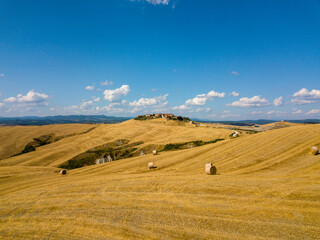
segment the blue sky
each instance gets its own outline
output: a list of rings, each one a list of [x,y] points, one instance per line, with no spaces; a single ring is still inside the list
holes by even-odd
[[[117,116],[133,116],[146,113],[169,112],[185,116],[215,120],[320,118],[320,1],[316,0],[164,0],[154,0],[48,1],[0,0],[0,116],[35,116],[82,114],[101,114]]]

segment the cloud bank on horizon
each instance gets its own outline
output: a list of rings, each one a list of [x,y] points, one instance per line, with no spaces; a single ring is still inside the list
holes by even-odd
[[[241,95],[234,91],[229,94],[212,90],[207,93],[197,95],[193,98],[187,99],[183,105],[173,106],[168,102],[169,93],[152,97],[144,97],[131,101],[124,99],[130,94],[131,90],[130,85],[122,85],[121,87],[113,89],[105,89],[102,93],[96,90],[95,94],[101,94],[99,97],[91,96],[91,100],[83,100],[77,105],[66,106],[62,108],[50,107],[49,98],[47,94],[38,92],[31,90],[24,95],[19,93],[16,97],[10,97],[3,99],[0,103],[0,110],[9,113],[25,113],[33,108],[46,107],[56,114],[112,114],[114,115],[121,114],[125,116],[133,116],[140,114],[163,112],[172,112],[179,115],[191,116],[195,114],[202,114],[203,118],[220,119],[241,117],[241,114],[232,112],[234,108],[252,109],[249,116],[253,117],[278,118],[284,118],[288,117],[288,119],[300,116],[309,117],[320,117],[320,108],[314,108],[305,111],[295,108],[296,105],[312,105],[320,103],[320,90],[314,89],[310,91],[305,88],[303,88],[289,96],[285,102],[283,95],[274,99],[271,104],[269,100],[259,95],[251,97],[238,97]],[[220,99],[227,98],[229,102],[236,97],[240,99],[224,104],[224,111],[215,111],[215,105],[221,105]],[[282,107],[287,104],[291,111],[270,110],[270,108],[277,108]],[[89,90],[94,92],[94,88]],[[247,112],[244,116],[248,117]]]

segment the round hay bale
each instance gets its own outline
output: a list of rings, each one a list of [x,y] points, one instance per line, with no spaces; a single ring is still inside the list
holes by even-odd
[[[67,171],[63,169],[63,170],[60,171],[61,176],[62,175],[66,175]]]
[[[314,146],[313,147],[312,146],[310,150],[312,155],[315,155],[319,154],[319,148]]]
[[[212,166],[212,163],[206,163],[205,166],[205,168],[208,168]]]
[[[216,167],[214,166],[209,166],[205,168],[205,172],[209,175],[215,175],[217,171]]]
[[[153,150],[153,155],[157,155],[158,154],[157,150]]]
[[[148,168],[151,169],[155,168],[154,167],[154,163],[153,162],[149,162],[148,164]]]

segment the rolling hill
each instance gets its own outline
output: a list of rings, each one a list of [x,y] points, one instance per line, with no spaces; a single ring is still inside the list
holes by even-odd
[[[150,121],[140,121],[130,120],[120,124],[100,125],[88,133],[80,136],[76,135],[71,137],[66,138],[54,143],[40,147],[36,151],[6,159],[0,161],[0,166],[16,165],[37,166],[52,166],[56,167],[70,159],[94,147],[120,139],[127,139],[131,142],[143,142],[139,148],[148,147],[151,143],[154,146],[158,146],[170,143],[188,142],[194,140],[206,140],[206,141],[219,138],[227,138],[233,132],[225,129],[203,128],[196,128],[190,124],[182,123],[182,126],[175,126],[180,123],[173,122],[172,124],[166,122],[167,120],[158,119]]]
[[[0,159],[6,158],[18,153],[19,153],[24,149],[25,145],[32,141],[33,139],[43,135],[55,134],[53,135],[58,136],[63,136],[74,135],[82,133],[87,131],[95,127],[95,125],[87,124],[59,124],[55,125],[35,126],[0,126]]]
[[[37,238],[60,239],[170,239],[174,238],[183,239],[318,239],[320,232],[320,156],[309,155],[309,147],[314,146],[320,147],[320,124],[308,125],[295,125],[248,135],[244,134],[237,138],[230,139],[231,130],[209,126],[195,127],[187,124],[177,125],[165,120],[147,121],[138,121],[131,120],[115,125],[100,125],[88,133],[72,136],[44,146],[39,147],[36,151],[5,159],[0,161],[0,236],[4,239],[18,238],[23,239]],[[149,146],[158,147],[170,143],[180,143],[198,140],[208,141],[220,138],[226,139],[215,143],[176,151],[164,151],[157,155],[148,154],[119,160],[98,165],[87,166],[71,170],[64,176],[59,175],[59,165],[67,160],[96,146],[120,139],[126,139],[130,142],[143,142],[138,148]],[[218,169],[218,175],[205,175],[203,165],[211,161]],[[154,162],[157,168],[150,171],[147,167],[148,162]]]

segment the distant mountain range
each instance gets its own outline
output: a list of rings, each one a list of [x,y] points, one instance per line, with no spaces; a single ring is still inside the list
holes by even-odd
[[[38,116],[14,117],[0,117],[0,124],[5,125],[46,125],[55,124],[78,123],[93,123],[91,124],[106,123],[110,124],[113,123],[119,123],[133,118],[127,117],[118,117],[102,115],[67,115],[69,116],[58,115],[59,116],[36,117]],[[258,124],[259,125],[271,123],[275,122],[279,122],[281,120],[268,120],[264,119],[254,120],[227,121],[217,121],[198,119],[192,119],[195,121],[205,123],[220,123],[224,124],[241,126]],[[295,123],[320,123],[320,119],[306,119],[302,120],[286,120],[284,121]]]
[[[17,117],[9,117],[11,118],[4,117],[0,117],[0,124],[7,125],[45,125],[56,124],[77,123],[90,123],[94,124],[101,123],[119,123],[130,119],[132,118],[124,117],[118,117],[102,115],[70,115],[66,116],[58,115],[58,116],[36,117],[37,116]]]

